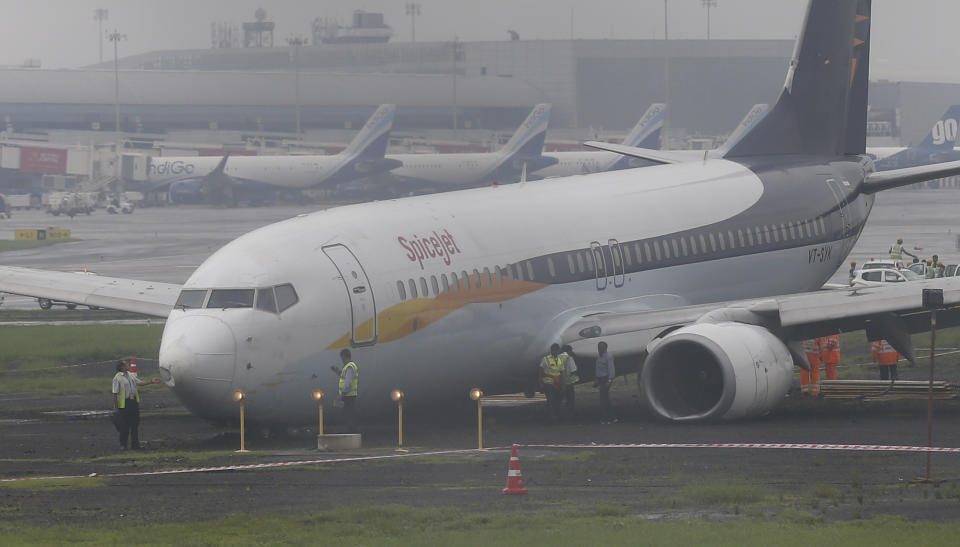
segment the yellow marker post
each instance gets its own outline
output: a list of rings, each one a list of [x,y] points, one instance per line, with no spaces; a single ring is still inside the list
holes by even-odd
[[[469,395],[471,399],[477,401],[478,423],[478,449],[483,449],[483,434],[482,401],[483,391],[479,388],[474,388],[470,390]]]
[[[249,452],[249,451],[245,449],[245,404],[246,394],[241,390],[234,390],[232,399],[240,405],[240,426],[241,444],[240,449],[235,452],[244,453]]]
[[[318,435],[324,435],[323,403],[324,392],[321,390],[316,390],[312,392],[312,398],[317,402],[318,406]]]

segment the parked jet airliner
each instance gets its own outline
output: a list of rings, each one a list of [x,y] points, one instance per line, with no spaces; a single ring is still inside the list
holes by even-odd
[[[403,164],[382,178],[398,180],[401,186],[425,187],[433,189],[445,190],[478,186],[494,182],[511,183],[520,180],[524,167],[528,173],[556,162],[553,158],[543,157],[543,149],[551,108],[551,104],[537,104],[503,148],[495,152],[485,153],[419,154],[393,154],[386,157]]]
[[[373,175],[400,166],[398,161],[384,158],[395,113],[395,105],[385,104],[377,109],[347,147],[339,154],[326,156],[310,155],[215,157],[155,157],[150,159],[149,170],[150,185],[154,188],[168,187],[172,201],[196,201],[207,198],[231,201],[241,192],[249,193],[287,189],[301,190],[326,184],[331,185]]]
[[[409,404],[429,404],[440,412],[443,398],[463,400],[474,385],[489,393],[515,392],[531,386],[539,358],[554,341],[572,342],[584,354],[601,339],[609,342],[621,374],[642,367],[642,394],[652,410],[670,420],[730,419],[763,414],[779,403],[791,385],[794,364],[805,366],[797,341],[832,332],[867,328],[869,338],[885,338],[911,357],[908,333],[925,329],[930,319],[921,305],[920,288],[944,287],[947,309],[937,314],[942,325],[959,323],[960,284],[956,278],[849,291],[816,291],[844,261],[868,218],[877,192],[924,180],[960,173],[960,162],[875,173],[865,149],[870,18],[870,0],[812,0],[779,101],[759,123],[721,157],[673,164],[658,151],[629,150],[665,164],[659,166],[354,205],[304,215],[258,229],[229,243],[206,260],[182,286],[0,266],[0,291],[154,314],[167,317],[159,357],[162,378],[191,411],[208,418],[232,418],[237,412],[230,393],[237,388],[247,392],[246,417],[266,423],[309,423],[317,416],[310,390],[335,391],[338,379],[328,370],[342,348],[351,348],[360,368],[360,396],[364,410],[390,409],[389,391],[402,388]]]

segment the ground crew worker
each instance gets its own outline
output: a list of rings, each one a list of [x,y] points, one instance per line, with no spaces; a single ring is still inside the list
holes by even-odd
[[[562,377],[563,395],[566,405],[567,412],[570,418],[574,417],[575,411],[575,385],[579,382],[578,369],[574,357],[572,347],[568,345],[564,345],[561,349],[560,357],[564,364]]]
[[[358,376],[358,366],[351,358],[351,353],[349,349],[342,349],[340,355],[343,366],[339,367],[332,365],[330,369],[339,375],[338,397],[336,401],[342,404],[344,419],[347,429],[347,433],[358,433],[357,418]]]
[[[926,262],[924,272],[924,279],[933,279],[935,276],[935,270],[934,265],[932,259],[927,259]]]
[[[539,366],[540,370],[540,378],[539,382],[541,389],[546,397],[551,411],[551,415],[554,420],[559,420],[562,400],[562,377],[564,373],[565,365],[564,361],[560,355],[560,345],[555,343],[550,346],[550,353],[542,358]]]
[[[898,380],[897,364],[899,359],[899,353],[885,340],[877,340],[872,343],[872,349],[871,353],[873,361],[878,364],[881,380]]]
[[[801,377],[801,395],[819,396],[820,352],[819,344],[816,338],[802,341],[802,347],[808,361],[810,367],[809,371],[801,369],[800,373]]]
[[[903,255],[905,254],[912,257],[916,256],[909,252],[903,247],[903,238],[898,238],[896,243],[891,246],[889,250],[890,259],[897,260],[901,260]]]
[[[149,382],[142,380],[135,376],[131,376],[129,365],[125,360],[119,360],[116,364],[116,373],[112,381],[113,406],[114,412],[117,416],[120,450],[126,450],[129,437],[129,447],[134,450],[140,450],[139,433],[140,414],[139,407],[141,401],[137,386],[160,382],[158,377]]]
[[[613,410],[609,394],[611,386],[616,376],[615,364],[613,356],[608,351],[608,346],[606,342],[598,342],[598,357],[596,361],[596,370],[594,382],[594,386],[599,388],[600,395],[601,417],[601,424],[609,424],[618,422]]]
[[[836,369],[841,360],[840,340],[838,334],[834,334],[829,336],[821,338],[819,342],[821,353],[821,359],[824,365],[826,377],[827,380],[837,380],[837,373]]]
[[[941,261],[937,261],[936,266],[936,273],[935,277],[940,278],[944,277],[945,273],[945,266]]]
[[[848,284],[852,286],[854,282],[855,277],[856,261],[851,259],[850,264],[850,268],[848,274]]]

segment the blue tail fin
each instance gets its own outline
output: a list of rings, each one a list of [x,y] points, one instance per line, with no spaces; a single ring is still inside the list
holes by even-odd
[[[662,103],[654,103],[647,110],[631,131],[624,139],[621,144],[628,146],[650,149],[660,149],[660,138],[666,114],[666,105]]]
[[[373,114],[343,152],[350,157],[382,158],[385,154],[388,143],[396,108],[394,104],[384,104],[379,106]]]
[[[760,122],[726,153],[725,157],[737,157],[780,154],[803,154],[833,156],[863,153],[865,149],[871,0],[811,0],[804,25],[789,68],[784,88],[776,104]]]
[[[500,152],[507,159],[518,158],[536,158],[542,155],[552,104],[537,104],[522,124],[516,131]]]
[[[951,105],[944,114],[932,127],[930,132],[918,147],[925,149],[952,150],[957,142],[959,122],[960,122],[960,105]]]

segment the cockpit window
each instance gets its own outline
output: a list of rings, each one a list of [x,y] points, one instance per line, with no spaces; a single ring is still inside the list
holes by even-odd
[[[282,312],[294,305],[299,301],[298,296],[294,288],[291,284],[283,284],[275,287],[277,306],[280,312]]]
[[[253,308],[255,289],[216,289],[211,291],[211,295],[207,304],[206,308],[218,308],[222,309],[231,308]]]
[[[175,308],[180,308],[184,309],[191,308],[201,308],[207,292],[206,290],[182,290],[175,305]]]
[[[255,309],[266,311],[273,313],[277,313],[276,301],[273,287],[263,288],[257,289]]]

